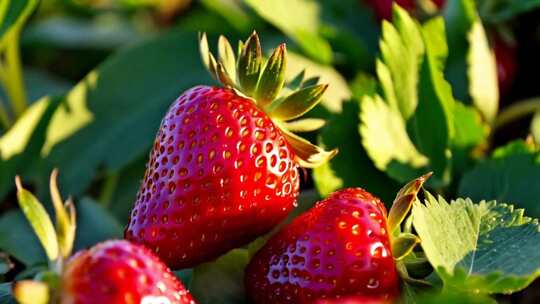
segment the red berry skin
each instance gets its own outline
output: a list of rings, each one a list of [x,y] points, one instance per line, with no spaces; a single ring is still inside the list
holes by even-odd
[[[414,12],[416,8],[416,0],[364,0],[365,3],[372,8],[378,20],[392,20],[392,6],[394,2],[400,5],[401,7],[410,12]]]
[[[438,9],[442,9],[445,5],[446,4],[446,0],[432,0],[435,5],[436,5]]]
[[[294,154],[281,132],[266,114],[251,101],[228,89],[203,86],[198,86],[183,93],[171,106],[163,120],[152,149],[143,182],[137,196],[124,237],[135,242],[141,243],[152,249],[173,269],[187,268],[211,260],[228,251],[248,243],[269,231],[285,218],[295,204],[299,190],[299,179]]]
[[[516,48],[510,45],[502,39],[497,36],[494,41],[494,50],[496,61],[497,67],[498,81],[500,94],[503,95],[507,94],[510,90],[512,86],[514,80],[516,76],[517,69],[516,56]]]
[[[338,303],[362,299],[372,303],[384,303],[394,300],[399,294],[399,281],[391,251],[386,222],[387,212],[382,202],[361,188],[351,188],[336,192],[297,218],[268,241],[262,249],[258,251],[246,269],[245,282],[247,292],[250,299],[256,304],[285,303]]]
[[[113,304],[156,303],[187,304],[195,304],[190,294],[165,265],[149,250],[139,245],[136,245],[124,240],[113,240],[98,244],[88,250],[80,251],[69,260],[62,275],[61,304],[85,304],[104,303]]]

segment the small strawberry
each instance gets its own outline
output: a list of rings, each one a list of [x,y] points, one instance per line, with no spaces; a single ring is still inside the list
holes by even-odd
[[[392,20],[392,6],[394,2],[399,5],[406,10],[413,13],[416,8],[416,0],[364,0],[365,3],[372,8],[374,12],[376,17],[380,20]]]
[[[74,255],[68,262],[61,278],[61,293],[60,298],[62,304],[121,303],[154,303],[195,304],[191,296],[166,266],[149,250],[139,245],[136,245],[124,240],[114,240],[98,244],[88,250],[81,251]]]
[[[34,279],[15,282],[13,286],[13,294],[19,303],[46,304],[50,303],[71,304],[101,303],[120,304],[148,304],[152,303],[185,304],[195,304],[190,294],[160,259],[151,250],[124,240],[115,240],[103,242],[87,250],[83,250],[70,257],[75,235],[76,220],[74,205],[71,200],[63,202],[56,184],[57,170],[51,176],[51,195],[56,217],[56,225],[54,225],[41,203],[29,192],[23,188],[20,179],[16,178],[18,200],[22,210],[29,221],[42,245],[49,260],[50,269],[38,273]]]
[[[200,40],[202,58],[208,69],[225,87],[198,86],[184,92],[171,106],[163,119],[152,149],[144,178],[137,196],[125,234],[127,239],[144,244],[153,250],[173,269],[187,268],[215,258],[231,249],[246,244],[275,227],[294,207],[299,191],[298,166],[311,167],[319,165],[334,155],[336,151],[327,152],[292,133],[299,125],[304,130],[311,130],[322,125],[318,120],[300,120],[290,123],[285,121],[299,117],[318,103],[327,86],[303,83],[297,91],[283,90],[286,61],[286,49],[284,44],[279,46],[264,65],[258,36],[254,33],[247,41],[239,46],[238,63],[228,41],[222,36],[219,41],[219,61],[208,50],[208,45],[204,34]]]
[[[398,195],[388,218],[384,205],[380,200],[361,188],[349,188],[334,193],[300,216],[270,239],[255,255],[247,267],[245,278],[246,289],[250,299],[256,303],[382,303],[395,301],[400,293],[400,282],[395,259],[400,259],[409,253],[419,240],[410,233],[400,234],[399,225],[409,211],[419,189],[428,176],[424,176],[407,185]]]
[[[493,46],[497,67],[498,80],[499,88],[501,95],[508,93],[511,88],[516,75],[517,70],[516,53],[516,47],[510,43],[503,39],[497,34],[493,42]]]

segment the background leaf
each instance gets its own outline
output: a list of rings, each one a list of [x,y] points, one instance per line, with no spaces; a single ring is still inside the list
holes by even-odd
[[[468,66],[469,91],[474,105],[479,109],[488,122],[493,122],[497,113],[499,104],[499,91],[497,75],[497,65],[493,52],[490,48],[486,34],[479,18],[476,18],[468,34],[469,44],[469,50],[467,58]]]
[[[214,303],[219,304],[247,303],[244,296],[243,283],[244,269],[248,262],[248,253],[246,249],[235,249],[222,256],[215,261],[197,266],[194,270],[191,285],[191,291],[195,299],[197,299],[197,303],[206,304]]]
[[[474,200],[479,200],[484,199],[502,201],[511,203],[526,209],[529,214],[536,217],[540,215],[540,205],[537,200],[540,196],[540,165],[538,153],[527,151],[523,144],[518,143],[518,145],[507,146],[505,150],[501,150],[495,151],[494,155],[498,155],[482,162],[464,175],[459,186],[459,195],[465,197],[469,197]]]
[[[18,211],[10,211],[3,214],[0,218],[0,231],[6,232],[10,233],[0,233],[0,249],[12,256],[22,263],[28,266],[46,262],[47,260],[45,253],[36,236],[22,212]]]
[[[259,0],[246,0],[245,2],[259,14],[263,18],[279,29],[293,39],[294,39],[307,55],[319,62],[327,64],[332,61],[332,51],[330,46],[327,41],[318,35],[320,9],[319,5],[316,1],[302,0],[275,0],[271,1]]]

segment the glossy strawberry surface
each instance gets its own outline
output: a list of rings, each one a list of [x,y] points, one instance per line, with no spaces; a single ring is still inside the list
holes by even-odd
[[[371,303],[383,303],[395,299],[399,293],[399,281],[391,251],[389,238],[386,225],[386,210],[382,202],[361,188],[352,188],[336,192],[300,216],[270,239],[267,243],[254,257],[246,269],[245,282],[248,295],[254,303],[339,303],[334,300],[344,300],[351,301],[363,299]]]
[[[293,153],[284,137],[267,115],[250,100],[240,96],[230,89],[202,86],[198,86],[185,92],[172,104],[162,122],[151,152],[145,175],[137,197],[125,235],[127,239],[144,244],[155,251],[171,268],[177,269],[190,267],[215,258],[231,249],[238,247],[269,231],[285,217],[294,206],[299,190],[299,176]]]
[[[97,303],[120,304],[142,304],[159,303],[182,304],[195,304],[190,294],[163,263],[149,250],[141,246],[133,244],[123,240],[116,240],[98,244],[88,250],[80,251],[69,260],[62,276],[61,304],[92,304]]]

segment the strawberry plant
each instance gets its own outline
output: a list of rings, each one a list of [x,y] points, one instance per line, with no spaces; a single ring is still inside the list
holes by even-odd
[[[377,1],[365,0],[240,0],[162,1],[0,0],[0,303],[14,303],[537,303],[540,278],[540,208],[536,200],[540,193],[540,91],[534,76],[539,67],[537,29],[540,2],[536,0]]]

